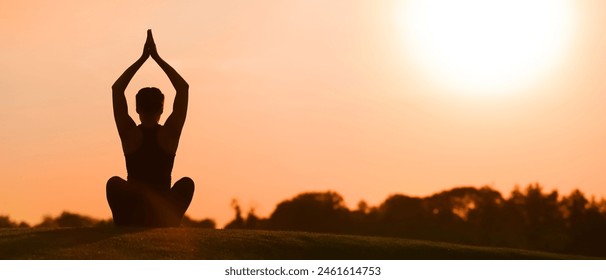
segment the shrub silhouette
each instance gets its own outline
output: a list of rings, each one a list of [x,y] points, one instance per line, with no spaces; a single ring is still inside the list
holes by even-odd
[[[182,220],[181,222],[181,226],[186,227],[207,228],[212,229],[216,228],[216,224],[214,220],[210,219],[195,220],[190,218],[189,216],[185,215]]]
[[[64,211],[58,217],[54,218],[50,216],[44,217],[42,222],[34,227],[92,227],[97,225],[101,221],[90,217],[72,213]]]
[[[86,216],[65,211],[56,217],[48,216],[44,217],[42,222],[34,226],[37,227],[50,228],[73,227],[108,227],[113,226],[113,222],[110,219],[106,220],[101,220]],[[215,228],[216,226],[215,222],[210,219],[195,220],[185,215],[180,226],[186,227]],[[0,224],[2,221],[1,216],[0,218]]]
[[[8,217],[10,216],[0,216],[0,228],[25,228],[30,227],[27,223],[23,222],[18,223],[13,221]]]

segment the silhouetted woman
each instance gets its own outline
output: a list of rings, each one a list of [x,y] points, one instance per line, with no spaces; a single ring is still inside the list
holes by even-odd
[[[140,226],[153,227],[178,226],[193,197],[194,183],[189,177],[182,178],[171,187],[171,173],[181,133],[187,115],[189,85],[174,69],[159,56],[150,30],[148,30],[142,56],[122,74],[112,86],[112,92],[114,116],[126,161],[128,176],[126,180],[116,176],[109,179],[106,187],[107,199],[112,212],[114,223],[118,226]],[[136,96],[136,108],[141,124],[137,125],[129,115],[125,94],[125,90],[134,75],[149,57],[153,58],[170,80],[176,91],[172,112],[163,125],[158,124],[163,110],[164,96],[159,89],[150,87],[141,89]]]

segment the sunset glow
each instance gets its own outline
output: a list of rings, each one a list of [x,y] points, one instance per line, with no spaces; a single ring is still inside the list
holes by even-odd
[[[152,29],[158,52],[186,79],[190,87],[188,113],[175,161],[172,180],[189,175],[196,183],[196,192],[187,214],[194,218],[214,218],[220,228],[234,217],[229,203],[236,198],[245,213],[253,207],[259,216],[268,216],[279,202],[303,192],[332,190],[342,195],[352,210],[361,199],[374,207],[392,193],[423,196],[457,186],[490,186],[507,196],[514,187],[536,182],[567,195],[577,187],[589,197],[606,195],[606,39],[606,1],[568,1],[564,0],[508,1],[327,1],[323,0],[271,1],[63,1],[25,1],[4,1],[0,13],[0,95],[0,155],[0,214],[35,224],[45,215],[57,215],[65,210],[105,219],[111,216],[105,197],[105,184],[111,176],[126,177],[125,163],[112,113],[111,86],[121,73],[141,55],[147,29]],[[156,86],[166,94],[164,123],[175,94],[172,85],[156,64],[146,62],[126,89],[130,115],[137,121],[134,95],[141,87]]]

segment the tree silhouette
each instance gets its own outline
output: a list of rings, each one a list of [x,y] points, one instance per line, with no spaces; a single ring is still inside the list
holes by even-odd
[[[380,234],[391,236],[398,236],[415,238],[419,238],[426,235],[431,230],[433,223],[433,217],[427,206],[427,202],[420,198],[401,195],[392,195],[385,200],[378,208],[378,213],[377,228]]]
[[[568,196],[563,198],[560,204],[565,219],[568,232],[569,242],[566,249],[571,252],[592,255],[598,255],[606,251],[606,245],[603,239],[606,232],[606,219],[603,211],[601,214],[599,206],[593,199],[591,204],[579,190],[575,190]]]
[[[256,217],[252,208],[245,220],[237,202],[231,204],[237,215],[225,228],[284,230],[373,235],[399,237],[493,246],[508,247],[602,256],[606,256],[606,242],[601,241],[606,234],[606,201],[588,201],[582,193],[578,190],[565,197],[560,197],[557,191],[545,192],[540,184],[530,184],[522,191],[518,186],[512,191],[510,197],[506,199],[497,191],[487,186],[481,188],[467,187],[460,187],[441,192],[428,197],[412,197],[400,194],[391,195],[377,207],[370,206],[362,200],[354,211],[345,207],[342,196],[332,191],[303,193],[280,203],[268,219]]]
[[[268,225],[269,229],[290,230],[299,230],[321,232],[346,232],[351,228],[349,216],[349,210],[345,207],[342,196],[334,192],[329,191],[322,193],[315,192],[311,193],[304,193],[297,196],[291,200],[285,201],[279,204],[269,218]]]
[[[241,211],[241,209],[237,200],[233,199],[231,205],[235,212],[235,219],[225,226],[225,229],[241,229],[245,228],[245,221],[242,216]]]
[[[518,241],[523,248],[534,249],[539,249],[559,252],[564,250],[564,247],[567,241],[563,216],[559,208],[558,195],[557,190],[550,193],[543,193],[542,188],[539,184],[530,184],[523,193],[516,188],[512,193],[511,197],[506,204],[506,213],[509,217],[508,220],[513,230],[519,231],[520,237]]]

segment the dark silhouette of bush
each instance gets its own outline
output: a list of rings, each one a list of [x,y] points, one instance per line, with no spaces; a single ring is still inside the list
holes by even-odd
[[[50,216],[45,216],[40,224],[39,224],[34,227],[91,227],[96,226],[101,221],[90,217],[64,211],[58,217],[54,218]]]
[[[190,218],[189,216],[185,215],[182,220],[181,222],[181,226],[183,227],[187,227],[206,228],[212,229],[216,228],[216,224],[214,220],[210,219],[195,220]]]
[[[36,225],[35,227],[49,227],[53,228],[60,227],[112,227],[113,223],[111,219],[101,220],[86,216],[65,211],[56,217],[48,216],[44,217],[42,222]],[[195,220],[185,215],[180,226],[187,227],[214,228],[217,226],[214,221],[210,219]],[[2,221],[1,216],[0,218],[0,224]]]
[[[26,228],[30,227],[28,223],[22,222],[18,223],[10,219],[9,216],[0,216],[0,228]]]

